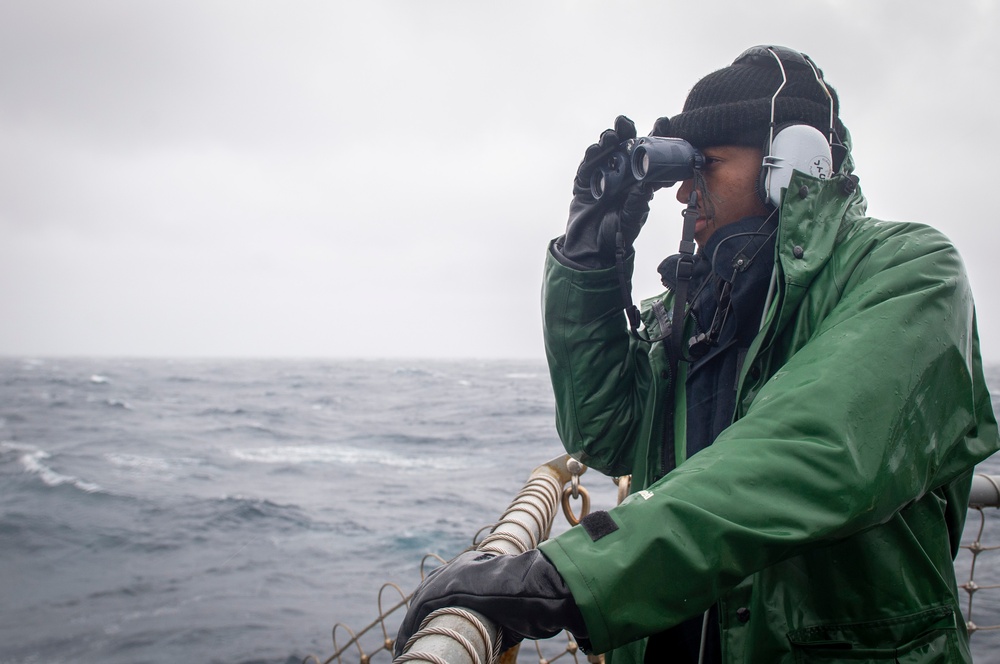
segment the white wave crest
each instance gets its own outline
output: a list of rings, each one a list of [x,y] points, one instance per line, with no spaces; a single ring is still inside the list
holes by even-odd
[[[405,457],[383,451],[346,446],[326,445],[302,445],[293,446],[269,447],[231,450],[231,455],[240,460],[258,463],[294,465],[316,463],[347,465],[378,465],[407,468],[453,470],[464,468],[467,464],[453,457],[437,457],[423,458]]]
[[[105,457],[113,466],[130,470],[135,470],[147,472],[160,472],[169,470],[170,464],[166,459],[154,457],[146,457],[137,455],[125,454],[106,454]]]
[[[42,450],[25,445],[17,446],[3,442],[4,447],[14,448],[23,453],[18,460],[26,472],[37,476],[46,485],[52,487],[68,484],[86,493],[92,493],[103,492],[103,488],[98,485],[70,475],[64,475],[47,466],[44,461],[51,458],[50,454]]]
[[[105,453],[104,457],[110,465],[114,477],[123,480],[128,483],[167,483],[194,477],[196,473],[205,472],[206,460],[192,457],[161,457],[119,453]]]

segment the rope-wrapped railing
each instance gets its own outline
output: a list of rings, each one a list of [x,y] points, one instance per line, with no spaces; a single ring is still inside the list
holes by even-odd
[[[548,537],[553,521],[561,502],[564,484],[573,481],[574,490],[580,491],[575,479],[586,469],[580,463],[565,455],[537,467],[487,536],[477,545],[476,550],[501,554],[519,554],[534,548]],[[403,648],[403,654],[394,660],[395,664],[407,662],[427,662],[433,664],[492,664],[499,656],[500,628],[482,615],[472,611],[451,609],[438,610],[430,614]]]

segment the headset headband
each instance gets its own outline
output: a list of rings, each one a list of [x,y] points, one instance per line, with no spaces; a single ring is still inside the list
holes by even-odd
[[[834,142],[835,131],[834,100],[823,78],[823,74],[808,55],[782,46],[766,45],[757,45],[749,48],[734,60],[733,64],[748,64],[756,66],[769,66],[776,62],[782,77],[782,82],[775,92],[771,99],[770,122],[768,149],[769,154],[773,143],[775,125],[775,105],[777,97],[787,83],[786,66],[811,71],[829,101],[830,106],[828,138],[828,143],[832,146]]]

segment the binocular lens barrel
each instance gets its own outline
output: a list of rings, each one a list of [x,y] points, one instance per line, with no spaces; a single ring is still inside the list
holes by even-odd
[[[694,170],[704,164],[704,156],[685,140],[677,138],[653,137],[644,137],[638,140],[632,154],[631,164],[633,175],[639,182],[669,186],[677,182],[693,177]]]
[[[684,139],[649,136],[623,143],[619,150],[609,155],[606,162],[594,170],[589,187],[594,200],[617,194],[635,182],[665,186],[670,186],[679,181],[693,177],[694,170],[703,166],[704,156]]]
[[[595,199],[599,199],[604,195],[606,188],[606,177],[603,170],[599,169],[593,173],[591,184],[591,191],[592,195]]]
[[[636,160],[636,164],[638,164],[639,168],[634,168],[637,179],[641,179],[645,177],[648,172],[650,164],[649,156],[645,149],[642,149],[641,153]]]
[[[595,170],[591,177],[590,187],[593,198],[597,200],[610,193],[619,191],[625,187],[627,179],[631,177],[631,166],[627,152],[623,151],[610,154],[606,163]]]

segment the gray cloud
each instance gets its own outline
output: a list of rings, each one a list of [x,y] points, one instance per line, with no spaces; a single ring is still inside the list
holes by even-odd
[[[660,2],[482,3],[396,1],[360,3],[194,2],[10,2],[0,7],[0,277],[0,305],[13,323],[0,330],[0,352],[9,354],[541,356],[538,288],[545,245],[563,226],[572,176],[582,151],[618,113],[630,114],[642,128],[679,109],[691,84],[754,43],[773,41],[809,51],[841,93],[844,117],[854,134],[860,175],[874,215],[927,222],[949,233],[965,256],[978,297],[986,356],[1000,360],[1000,296],[992,294],[992,250],[998,238],[987,197],[997,139],[988,114],[996,105],[998,11],[991,2],[966,0],[944,8],[930,2],[715,3],[680,7]],[[662,192],[637,247],[636,298],[659,289],[655,265],[678,246],[679,216],[671,192]]]

